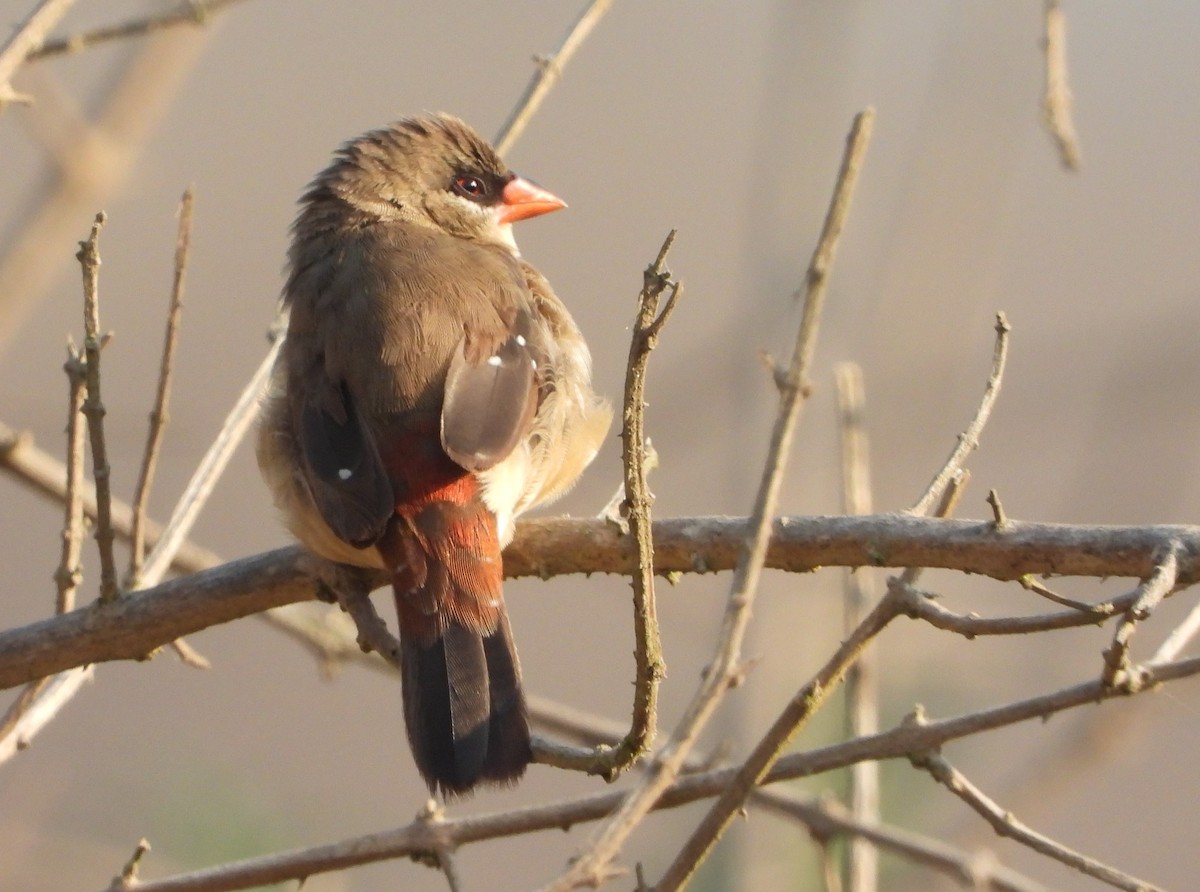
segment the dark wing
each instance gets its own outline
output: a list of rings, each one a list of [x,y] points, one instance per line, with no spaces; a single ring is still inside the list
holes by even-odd
[[[346,386],[320,374],[318,381],[308,380],[292,388],[292,422],[300,446],[306,479],[319,512],[332,531],[340,538],[357,547],[366,547],[378,539],[394,510],[392,489],[373,438]]]
[[[491,338],[473,337],[469,330],[459,344],[448,369],[442,413],[441,438],[443,449],[459,466],[471,471],[485,470],[504,459],[528,432],[537,404],[536,374],[538,362],[533,343],[533,321],[528,311],[519,308],[504,334]]]

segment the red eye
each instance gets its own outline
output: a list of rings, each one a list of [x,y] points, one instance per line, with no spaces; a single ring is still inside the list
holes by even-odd
[[[469,175],[460,175],[455,177],[453,184],[455,191],[467,198],[476,199],[482,198],[486,196],[488,192],[487,186],[480,178]]]

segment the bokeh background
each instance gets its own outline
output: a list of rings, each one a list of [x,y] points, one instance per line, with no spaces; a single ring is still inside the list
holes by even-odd
[[[1198,502],[1200,229],[1200,6],[1190,2],[1064,2],[1083,170],[1065,173],[1039,121],[1041,2],[616,2],[507,160],[569,201],[569,211],[520,226],[521,247],[570,305],[593,348],[599,389],[618,396],[640,273],[672,226],[681,231],[669,264],[688,292],[652,361],[648,425],[663,462],[653,479],[660,516],[747,512],[775,403],[757,351],[786,355],[798,313],[794,297],[818,231],[852,114],[869,104],[878,110],[874,139],[836,265],[818,353],[817,389],[804,417],[782,503],[787,513],[836,513],[839,502],[831,367],[851,358],[865,367],[877,508],[901,510],[915,499],[976,407],[991,356],[994,311],[1005,310],[1014,327],[1009,374],[959,515],[985,517],[990,486],[1015,518],[1086,523],[1195,522]],[[15,83],[39,102],[0,114],[0,419],[58,452],[64,423],[63,339],[82,330],[76,245],[101,207],[110,215],[101,239],[106,406],[117,493],[130,497],[154,386],[181,190],[195,184],[196,216],[172,415],[152,506],[163,518],[264,350],[296,196],[342,140],[408,112],[446,109],[494,134],[530,78],[533,55],[556,48],[579,2],[246,0],[210,24],[29,65]],[[196,672],[166,653],[148,664],[111,664],[0,777],[0,888],[30,891],[102,888],[144,835],[153,846],[143,871],[148,878],[269,851],[328,842],[407,823],[425,800],[405,743],[396,681],[353,668],[328,681],[307,654],[263,624],[249,619],[193,637],[214,668]],[[1040,831],[1171,889],[1193,888],[1198,870],[1197,688],[1186,681],[1151,697],[1073,712],[949,746],[947,752],[976,782]],[[972,710],[1095,677],[1109,631],[1073,631],[1039,639],[965,642],[903,620],[879,641],[883,725],[922,703],[936,717]],[[506,591],[530,689],[617,719],[628,711],[632,665],[627,582],[602,578],[510,582]],[[742,752],[841,638],[840,570],[799,577],[768,574],[747,652],[762,659],[705,739]],[[0,625],[27,624],[52,610],[60,510],[0,477]],[[884,766],[884,817],[971,848],[983,846],[1053,889],[1084,890],[1098,885],[999,839],[931,780],[900,762]],[[695,889],[818,889],[814,846],[798,827],[755,813],[732,830]],[[685,579],[659,593],[668,668],[661,722],[671,727],[711,650],[728,576]],[[244,556],[285,543],[248,449],[241,449],[194,535],[224,556]],[[467,889],[521,890],[548,880],[587,839],[589,828],[469,847],[459,855]],[[926,578],[955,609],[1011,613],[1042,607],[1020,589],[938,572]],[[310,879],[307,890],[444,889],[441,875],[405,861]],[[482,794],[452,812],[490,811],[596,789],[600,783],[535,766],[518,790]],[[625,853],[655,878],[701,812],[696,807],[652,818]],[[606,501],[620,475],[615,436],[561,510],[590,515]],[[167,8],[140,0],[80,3],[57,31],[63,34]],[[883,856],[884,889],[951,889],[955,884]],[[1147,654],[1188,607],[1184,594],[1136,637],[1135,653]],[[835,706],[797,741],[803,748],[838,739],[842,718]],[[1063,581],[1064,591],[1090,598],[1128,585]],[[32,0],[0,0],[4,28],[25,17]],[[109,115],[110,131],[87,138],[71,127]],[[803,790],[841,792],[841,775],[810,780]],[[86,586],[94,592],[97,565],[89,549]]]

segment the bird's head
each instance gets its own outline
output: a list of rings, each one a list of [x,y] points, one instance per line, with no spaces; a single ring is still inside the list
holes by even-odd
[[[331,193],[357,211],[380,220],[400,220],[437,229],[459,238],[501,245],[518,254],[511,227],[514,222],[565,207],[565,202],[546,190],[512,172],[493,149],[481,136],[459,119],[442,113],[402,119],[384,128],[367,133],[343,146],[332,165],[319,176],[308,196],[308,202]]]

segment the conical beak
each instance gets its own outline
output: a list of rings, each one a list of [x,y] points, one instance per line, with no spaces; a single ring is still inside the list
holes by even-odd
[[[507,224],[553,211],[566,207],[566,203],[555,195],[527,180],[518,176],[508,182],[502,192],[502,203],[498,209],[498,219],[500,223]]]

